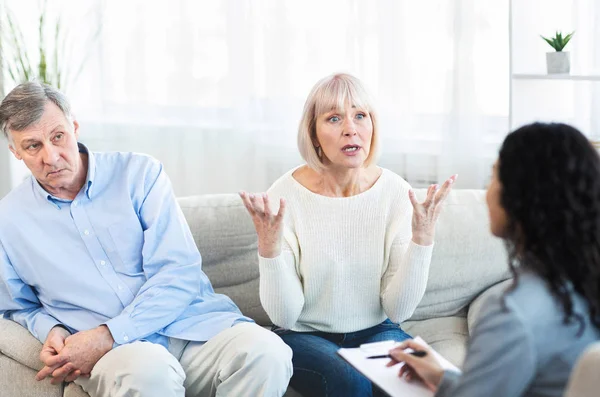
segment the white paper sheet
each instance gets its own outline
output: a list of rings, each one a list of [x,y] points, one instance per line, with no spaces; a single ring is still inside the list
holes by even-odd
[[[417,381],[409,382],[398,376],[399,371],[403,363],[387,368],[386,364],[391,360],[387,359],[367,359],[366,357],[373,355],[387,354],[395,345],[394,343],[382,343],[369,346],[363,346],[360,348],[343,348],[338,350],[338,353],[359,371],[392,397],[432,397],[434,394],[421,383]],[[460,372],[455,366],[436,352],[432,351],[444,369],[451,369]],[[422,345],[428,345],[422,338],[418,337],[413,339]]]

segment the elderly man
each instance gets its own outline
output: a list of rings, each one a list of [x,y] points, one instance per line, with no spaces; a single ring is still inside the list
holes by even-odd
[[[8,139],[10,151],[30,169],[32,175],[0,201],[0,314],[21,324],[44,344],[39,358],[45,365],[36,378],[52,377],[51,382],[74,381],[92,396],[282,396],[291,375],[291,351],[276,335],[260,327],[244,316],[228,297],[215,293],[201,266],[201,258],[161,164],[149,156],[130,153],[94,153],[78,142],[79,124],[73,117],[67,99],[59,92],[44,84],[29,82],[16,87],[0,104],[0,127]]]

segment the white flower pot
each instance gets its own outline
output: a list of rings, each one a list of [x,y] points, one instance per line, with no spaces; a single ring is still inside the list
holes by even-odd
[[[546,53],[547,67],[547,73],[551,74],[570,73],[570,63],[569,52],[564,52],[550,52]]]

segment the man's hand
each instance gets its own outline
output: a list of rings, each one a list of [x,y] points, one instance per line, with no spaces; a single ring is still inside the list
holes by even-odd
[[[112,349],[114,340],[109,330],[104,324],[91,330],[79,332],[65,338],[64,345],[58,355],[54,357],[50,364],[39,372],[36,379],[40,380],[52,374],[51,384],[58,384],[64,381],[68,382],[74,380],[81,375],[88,376],[94,366],[106,353]]]
[[[80,370],[82,374],[89,374],[94,366],[106,353],[113,348],[114,340],[107,326],[102,325],[91,330],[79,332],[66,338],[64,347],[59,356],[73,366],[71,370]],[[68,368],[60,368],[53,373],[53,377],[58,377],[63,375]]]
[[[64,348],[66,338],[70,336],[70,333],[64,328],[56,326],[51,329],[43,345],[40,355],[40,359],[45,365],[42,370],[40,370],[36,376],[36,380],[40,381],[51,375],[56,370],[64,365],[65,361],[64,357],[59,356],[59,354]]]

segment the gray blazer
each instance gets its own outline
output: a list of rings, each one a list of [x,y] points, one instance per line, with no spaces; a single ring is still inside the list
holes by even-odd
[[[481,315],[474,328],[469,342],[462,375],[446,371],[436,395],[438,397],[454,396],[465,397],[503,397],[526,396],[531,397],[562,396],[572,369],[578,357],[589,344],[600,339],[600,330],[590,324],[585,303],[579,295],[574,295],[574,311],[581,314],[585,319],[585,327],[581,336],[577,336],[580,326],[576,320],[564,325],[562,306],[551,294],[545,282],[533,273],[521,272],[517,288],[504,296],[502,291],[491,297],[483,304]]]

